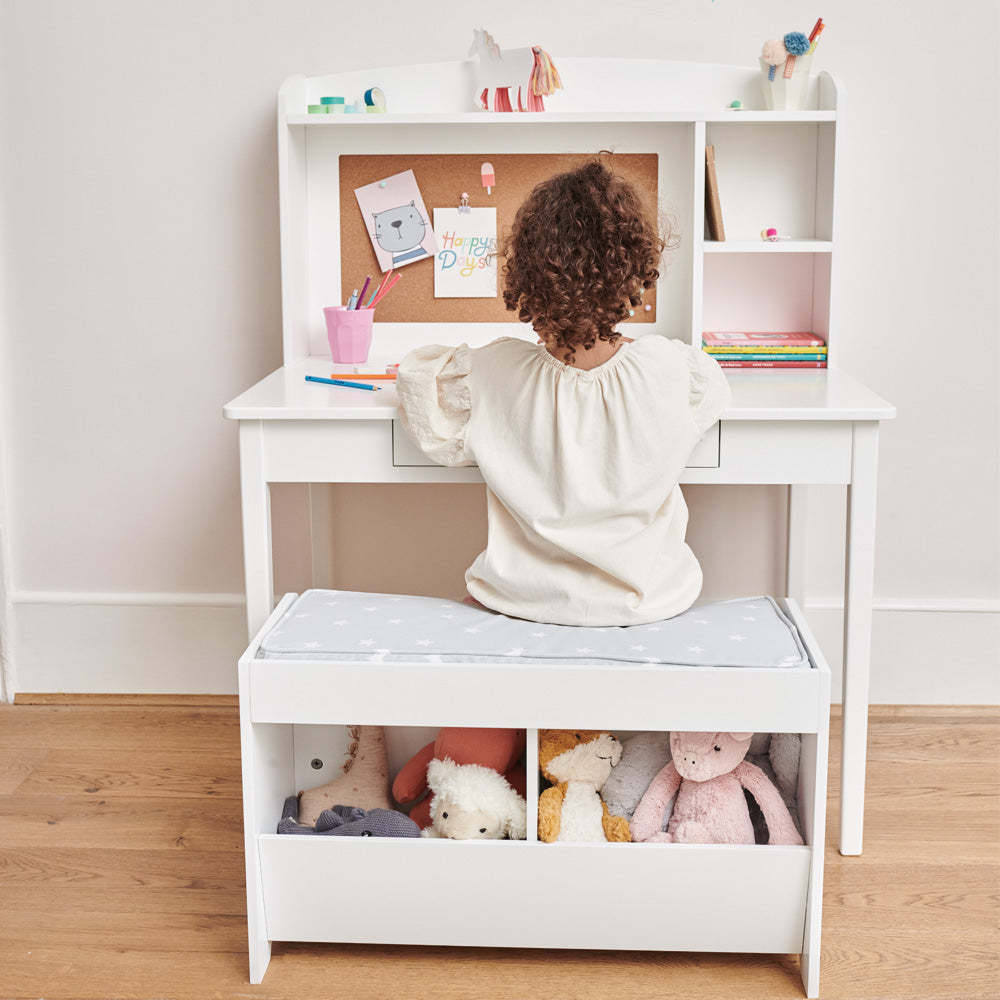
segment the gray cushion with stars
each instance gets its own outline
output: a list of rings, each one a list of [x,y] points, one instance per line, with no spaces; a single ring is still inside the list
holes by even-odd
[[[701,604],[674,618],[649,624],[620,627],[593,627],[540,624],[510,617],[458,602],[438,598],[314,589],[300,594],[262,641],[257,657],[275,660],[319,660],[335,662],[482,663],[558,663],[576,665],[634,664],[692,666],[809,668],[809,659],[796,629],[772,597],[762,596]]]

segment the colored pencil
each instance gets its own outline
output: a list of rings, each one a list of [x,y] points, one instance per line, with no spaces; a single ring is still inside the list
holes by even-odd
[[[362,300],[363,300],[371,281],[371,277],[367,275],[355,305],[356,310],[361,308]]]
[[[386,283],[382,290],[377,294],[375,299],[373,302],[373,308],[388,294],[401,278],[401,275],[397,274],[390,281]]]
[[[366,390],[371,391],[380,391],[381,387],[355,382],[338,379],[330,379],[306,375],[305,378],[306,381],[325,384]]]
[[[386,284],[394,274],[394,269],[390,268],[383,276],[365,308],[373,308],[375,302],[379,296]]]
[[[821,26],[823,25],[822,16],[817,21],[808,37],[809,42],[812,43],[815,39],[821,30]]]

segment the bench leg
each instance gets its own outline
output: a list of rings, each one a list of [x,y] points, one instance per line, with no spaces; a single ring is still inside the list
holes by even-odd
[[[861,855],[862,847],[872,620],[877,473],[878,422],[858,422],[853,425],[853,450],[851,483],[848,489],[846,565],[844,614],[842,783],[841,788],[840,851],[841,855]]]

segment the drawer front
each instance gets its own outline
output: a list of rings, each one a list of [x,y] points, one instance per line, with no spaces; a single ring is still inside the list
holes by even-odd
[[[393,466],[398,468],[413,467],[434,467],[438,465],[422,453],[413,442],[398,420],[394,420],[391,426]],[[695,447],[687,464],[687,468],[718,468],[720,464],[721,425],[717,422],[704,434]]]
[[[629,844],[546,844],[526,842],[314,837],[266,835],[258,837],[262,890],[270,940],[416,945],[797,953],[802,950],[811,850],[807,847]]]

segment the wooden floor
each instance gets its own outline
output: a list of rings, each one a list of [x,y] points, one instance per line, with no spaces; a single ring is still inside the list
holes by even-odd
[[[640,998],[763,1000],[801,996],[796,957],[607,953],[278,945],[263,987],[250,987],[247,980],[237,714],[232,707],[104,706],[91,703],[78,706],[0,706],[0,998],[103,998],[384,998],[455,1000],[534,997],[621,1000]],[[983,709],[877,709],[873,710],[865,855],[844,860],[831,845],[827,854],[822,992],[824,998],[991,998],[1000,997],[997,876],[1000,871],[1000,714]],[[836,787],[831,787],[828,841],[834,843],[837,824]]]

